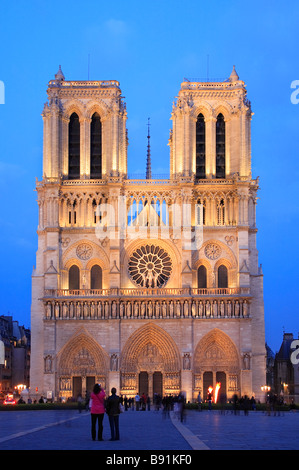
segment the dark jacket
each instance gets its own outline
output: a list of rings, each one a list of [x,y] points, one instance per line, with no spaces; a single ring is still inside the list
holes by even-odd
[[[106,402],[106,413],[110,416],[114,416],[120,414],[119,405],[120,401],[120,397],[118,395],[114,394],[115,395],[111,394],[113,395],[109,396]]]

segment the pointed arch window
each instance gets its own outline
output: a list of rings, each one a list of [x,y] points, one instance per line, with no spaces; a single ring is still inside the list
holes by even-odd
[[[218,269],[218,288],[227,288],[228,286],[228,271],[226,266],[222,265],[220,265]]]
[[[221,199],[217,204],[217,225],[225,225],[225,204],[224,199]]]
[[[75,113],[73,113],[70,118],[69,127],[69,152],[68,171],[68,175],[69,179],[80,179],[80,124],[78,115]]]
[[[207,288],[207,270],[205,266],[204,265],[200,265],[202,266],[199,266],[197,274],[198,274],[198,288]]]
[[[91,120],[90,139],[90,177],[93,179],[98,179],[102,178],[102,125],[100,116],[98,113],[94,113]]]
[[[225,151],[226,153],[225,144],[225,132],[226,134],[224,116],[220,113],[217,118],[216,127],[216,178],[225,178]]]
[[[197,200],[196,209],[196,225],[199,226],[206,225],[206,200],[204,199],[199,199]]]
[[[74,265],[72,265],[69,270],[69,289],[71,290],[75,290],[80,289],[80,271],[78,266]]]
[[[206,178],[206,158],[205,135],[205,122],[203,114],[199,114],[197,118],[196,127],[196,178],[201,179]]]
[[[93,289],[102,289],[102,269],[99,265],[95,265],[91,268],[90,275],[90,288]]]

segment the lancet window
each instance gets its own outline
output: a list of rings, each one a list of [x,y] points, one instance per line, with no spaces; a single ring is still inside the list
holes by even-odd
[[[198,276],[198,288],[207,288],[207,271],[205,266],[204,265],[200,265],[197,272]]]
[[[220,265],[218,268],[218,288],[227,288],[228,286],[228,271],[226,266],[224,265]]]
[[[195,216],[196,218],[196,222],[195,222],[197,226],[206,225],[206,203],[205,199],[198,199],[195,208],[196,212]]]
[[[75,113],[73,113],[70,118],[69,125],[69,150],[68,171],[68,175],[69,179],[76,179],[80,178],[80,124],[78,115]]]
[[[77,265],[72,265],[69,270],[69,289],[72,290],[76,290],[80,288],[80,271]]]
[[[90,178],[94,179],[98,178],[102,178],[102,126],[101,119],[98,113],[94,113],[91,120],[90,137]]]
[[[225,225],[225,204],[224,199],[221,199],[217,204],[217,225]]]
[[[224,116],[220,113],[217,118],[216,127],[216,178],[225,178],[225,153],[226,149],[225,148],[225,123]]]
[[[205,162],[206,158],[205,135],[205,122],[203,114],[199,114],[197,118],[196,127],[196,179],[202,179],[206,177],[206,164]]]
[[[90,275],[90,288],[93,289],[102,289],[102,269],[99,265],[95,265],[91,268]]]

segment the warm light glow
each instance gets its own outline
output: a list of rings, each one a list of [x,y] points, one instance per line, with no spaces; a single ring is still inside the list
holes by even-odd
[[[215,388],[214,399],[215,403],[217,402],[219,390],[221,386],[221,383],[217,383]]]
[[[221,383],[217,383],[215,387],[213,400],[215,404],[217,402],[218,398],[219,391],[221,387]],[[213,388],[214,387],[210,386],[208,388],[208,393],[211,394],[212,394],[213,390]]]
[[[14,388],[20,392],[21,391],[26,389],[27,388],[25,384],[20,384],[14,387]]]

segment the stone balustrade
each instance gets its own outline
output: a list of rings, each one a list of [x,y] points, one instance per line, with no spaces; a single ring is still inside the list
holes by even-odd
[[[202,297],[227,296],[250,296],[250,287],[219,288],[188,288],[119,288],[97,289],[77,289],[73,290],[65,289],[45,289],[44,298],[77,297],[105,297],[110,298],[114,296],[119,298],[120,297],[150,297],[189,296],[194,297],[198,296]]]

